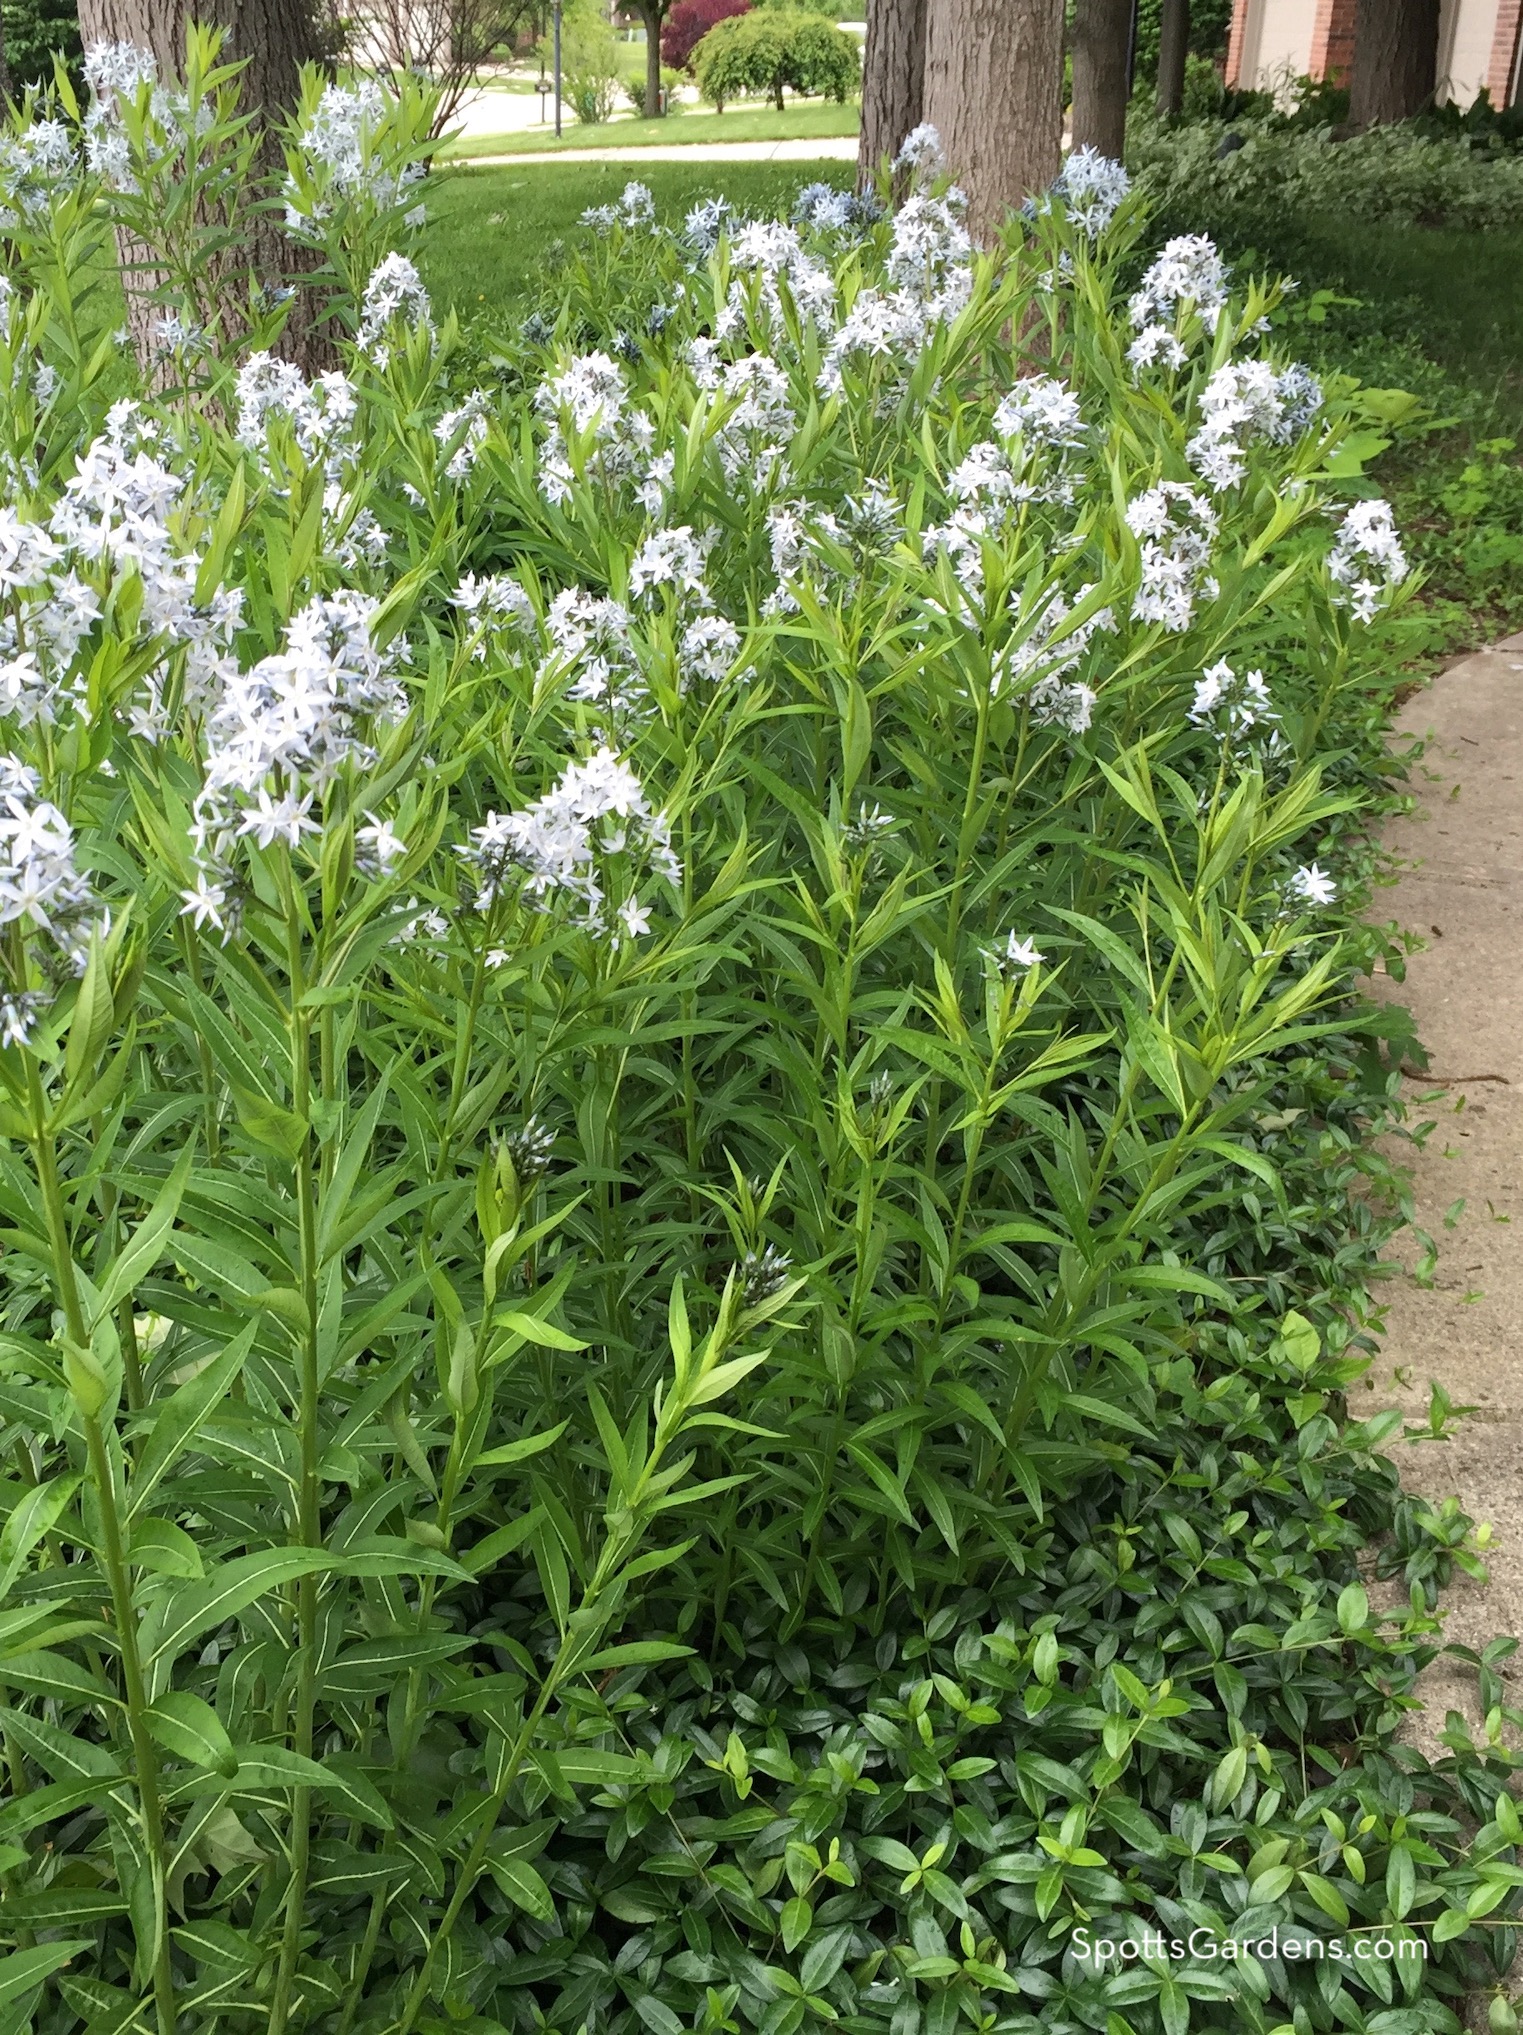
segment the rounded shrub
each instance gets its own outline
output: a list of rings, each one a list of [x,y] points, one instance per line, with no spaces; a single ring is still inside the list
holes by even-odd
[[[859,87],[861,72],[860,46],[855,38],[821,17],[795,9],[767,7],[719,23],[705,35],[696,52],[695,67],[701,94],[722,110],[725,103],[742,96],[767,96],[782,111],[785,91],[843,101]]]

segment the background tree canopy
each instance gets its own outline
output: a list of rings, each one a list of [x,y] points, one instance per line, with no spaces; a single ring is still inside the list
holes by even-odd
[[[47,83],[53,76],[54,54],[60,54],[73,65],[82,54],[76,5],[71,0],[4,0],[0,13],[3,20],[5,50],[14,88],[18,91],[32,83]]]
[[[1190,12],[1189,49],[1192,54],[1214,60],[1225,57],[1232,16],[1232,0],[1192,0]],[[1151,81],[1156,75],[1159,50],[1162,0],[1139,0],[1137,17],[1136,80]]]

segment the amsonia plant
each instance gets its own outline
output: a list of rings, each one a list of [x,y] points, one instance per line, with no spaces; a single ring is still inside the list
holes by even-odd
[[[1274,1134],[1284,1087],[1348,1048],[1349,931],[1318,856],[1368,807],[1390,618],[1407,592],[1390,513],[1337,474],[1352,391],[1321,387],[1260,349],[1271,292],[1231,281],[1207,243],[1170,246],[1119,296],[1143,209],[1113,167],[1083,157],[997,254],[975,254],[931,138],[894,213],[814,192],[796,223],[711,211],[660,229],[633,186],[588,263],[642,262],[664,292],[647,340],[580,349],[577,302],[472,381],[403,248],[425,196],[417,171],[429,108],[371,85],[310,83],[276,188],[340,366],[305,377],[277,351],[292,305],[228,288],[254,157],[234,72],[193,37],[182,91],[138,51],[87,56],[88,107],[19,117],[1,163],[0,1410],[8,1472],[0,1534],[0,2012],[19,2031],[566,2027],[624,2012],[624,1976],[662,1961],[645,1927],[687,1927],[641,1890],[598,1877],[649,1829],[646,1878],[695,1881],[687,1960],[625,2005],[659,2035],[811,2021],[945,2031],[1046,1983],[1038,1937],[1126,1899],[1197,1901],[1207,1871],[1258,1884],[1240,1827],[1312,1792],[1257,1662],[1359,1645],[1362,1701],[1411,1666],[1347,1594],[1334,1619],[1240,1562],[1246,1599],[1185,1621],[1184,1637],[1117,1624],[1101,1704],[1062,1695],[1061,1609],[1042,1600],[1084,1497],[1151,1475],[1185,1404],[1237,1442],[1259,1401],[1236,1374],[1297,1379],[1307,1461],[1332,1448],[1370,1508],[1374,1433],[1340,1441],[1328,1405],[1358,1371],[1361,1311],[1328,1298],[1316,1324],[1290,1317],[1280,1229],[1294,1229],[1299,1149]],[[861,1728],[828,1717],[824,1766],[695,1718],[700,1692],[745,1718],[740,1680],[765,1629],[783,1687],[810,1687],[825,1636],[848,1689],[960,1630],[954,1666],[883,1693]],[[1415,1900],[1448,1902],[1451,1936],[1511,1895],[1499,1801],[1482,1865],[1383,1822],[1392,1927]],[[1008,1753],[1030,1818],[976,1796],[918,1848],[847,1812],[878,1787],[869,1766],[911,1750],[882,1816],[994,1774]],[[1279,1836],[1261,1905],[1348,1921],[1334,1869],[1366,1883],[1345,1818],[1335,1869],[1306,1830]],[[994,1727],[1000,1686],[1089,1742],[1083,1771],[1019,1749],[944,1758],[943,1703],[971,1730]],[[1162,2026],[1225,1997],[1190,1975],[1118,1996],[1087,2026]],[[1206,1811],[1165,1839],[1167,1755],[1208,1748],[1222,1850],[1208,1852]],[[743,1860],[714,1851],[772,1832],[751,1766],[812,1795],[796,1834]],[[678,1777],[701,1746],[727,1795],[699,1826],[672,1824]],[[142,355],[124,394],[115,305],[102,305],[108,244],[134,257],[122,276]],[[1085,1833],[1189,1865],[1182,1881],[1114,1864]],[[899,1897],[825,1913],[873,1861]],[[1025,1862],[953,1879],[954,1836]],[[1118,1548],[1145,1534],[1154,1499],[1117,1497]],[[1321,1217],[1330,1235],[1351,1215],[1344,1172]]]

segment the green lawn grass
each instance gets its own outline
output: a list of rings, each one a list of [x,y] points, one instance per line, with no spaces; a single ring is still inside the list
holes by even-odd
[[[1324,216],[1286,218],[1282,231],[1256,236],[1254,252],[1262,266],[1298,277],[1305,290],[1332,289],[1358,301],[1357,306],[1337,312],[1337,343],[1348,351],[1350,368],[1371,380],[1381,352],[1415,347],[1469,387],[1507,429],[1523,425],[1523,230],[1455,231]]]
[[[1255,241],[1262,265],[1298,276],[1305,292],[1332,290],[1348,300],[1330,307],[1325,326],[1303,326],[1290,342],[1321,368],[1350,372],[1370,386],[1406,388],[1424,405],[1414,429],[1398,432],[1395,445],[1372,468],[1372,479],[1392,498],[1411,553],[1425,576],[1421,601],[1431,623],[1430,655],[1436,659],[1507,633],[1523,621],[1523,470],[1515,448],[1523,438],[1523,230],[1454,231],[1323,216],[1288,221]]]
[[[445,175],[430,201],[430,218],[420,254],[420,269],[437,304],[472,322],[513,315],[538,282],[547,244],[573,230],[585,208],[616,198],[637,169],[629,164],[570,163],[559,166],[461,168]],[[817,163],[657,164],[638,167],[639,180],[651,187],[660,214],[669,219],[705,197],[722,194],[744,209],[790,209],[798,190],[813,180],[848,184],[854,171],[848,162]]]
[[[496,135],[471,135],[445,145],[439,159],[545,152],[574,148],[665,146],[718,142],[849,137],[858,133],[859,108],[855,100],[843,104],[793,104],[779,114],[775,108],[754,106],[729,109],[720,116],[708,109],[686,108],[679,114],[651,121],[631,114],[597,126],[572,125],[557,143],[550,125]]]

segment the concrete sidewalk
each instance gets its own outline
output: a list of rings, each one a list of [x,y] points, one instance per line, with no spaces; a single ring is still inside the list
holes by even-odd
[[[1413,779],[1417,810],[1387,828],[1385,844],[1407,864],[1394,888],[1378,896],[1373,915],[1421,935],[1424,949],[1410,957],[1404,984],[1376,978],[1373,994],[1412,1009],[1432,1070],[1403,1080],[1411,1123],[1436,1125],[1420,1150],[1397,1148],[1396,1156],[1413,1167],[1417,1222],[1437,1241],[1439,1257],[1429,1285],[1413,1278],[1420,1248],[1409,1232],[1397,1246],[1406,1274],[1390,1286],[1387,1336],[1367,1393],[1356,1388],[1351,1403],[1360,1416],[1379,1404],[1398,1405],[1412,1426],[1426,1425],[1430,1379],[1439,1381],[1453,1402],[1475,1408],[1447,1443],[1387,1444],[1405,1485],[1437,1505],[1454,1493],[1468,1514],[1495,1529],[1484,1586],[1457,1574],[1445,1597],[1447,1639],[1480,1651],[1494,1636],[1523,1636],[1523,637],[1522,633],[1457,663],[1402,708],[1398,732],[1429,738]],[[1439,1737],[1449,1708],[1479,1727],[1475,1673],[1461,1663],[1439,1661],[1418,1683],[1427,1708],[1408,1733],[1431,1757],[1445,1756]],[[1509,1703],[1523,1700],[1522,1651],[1505,1669]]]
[[[826,137],[818,139],[791,138],[778,140],[605,147],[471,155],[451,158],[450,166],[504,166],[602,162],[631,164],[665,162],[806,162],[816,160],[856,160],[859,145],[855,137]]]

